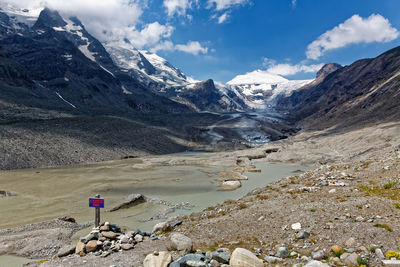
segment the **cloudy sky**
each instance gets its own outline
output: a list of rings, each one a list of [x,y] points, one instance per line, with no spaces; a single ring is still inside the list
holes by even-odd
[[[148,49],[164,57],[186,74],[200,80],[212,78],[218,81],[227,82],[237,75],[259,69],[282,75],[291,79],[312,78],[321,65],[328,62],[335,62],[345,65],[361,58],[374,57],[399,44],[400,16],[398,12],[400,5],[399,0],[254,0],[67,0],[1,0],[28,8],[39,8],[45,5],[69,15],[76,15],[82,20],[90,32],[102,41],[109,42],[117,42],[127,37],[138,49]]]

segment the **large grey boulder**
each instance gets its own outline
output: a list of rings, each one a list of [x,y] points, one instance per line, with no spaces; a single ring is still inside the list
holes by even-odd
[[[175,232],[170,235],[169,246],[172,250],[175,250],[184,254],[190,253],[192,250],[192,240],[188,237],[180,233],[177,233]]]
[[[204,266],[206,259],[206,258],[204,255],[200,254],[188,254],[184,256],[173,262],[168,266],[171,267],[184,267],[188,266],[193,267],[197,266],[199,267]]]

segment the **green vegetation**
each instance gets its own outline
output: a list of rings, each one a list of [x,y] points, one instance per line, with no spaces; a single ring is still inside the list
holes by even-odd
[[[383,188],[386,189],[391,189],[397,185],[399,183],[395,181],[391,182],[390,182],[384,185]]]
[[[391,227],[389,225],[385,224],[375,224],[374,227],[382,228],[390,232],[391,232],[393,231]]]

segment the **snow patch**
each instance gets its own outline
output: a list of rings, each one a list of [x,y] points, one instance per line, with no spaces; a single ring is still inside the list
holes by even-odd
[[[132,92],[130,92],[130,91],[126,89],[126,87],[122,85],[121,87],[124,94],[132,94]]]
[[[62,101],[63,101],[69,105],[76,109],[76,106],[71,103],[63,98],[57,91],[56,94]]]

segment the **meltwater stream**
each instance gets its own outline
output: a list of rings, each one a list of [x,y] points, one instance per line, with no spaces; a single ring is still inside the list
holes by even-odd
[[[293,175],[293,171],[309,169],[305,166],[280,163],[257,163],[256,166],[261,169],[261,173],[244,173],[250,180],[242,182],[242,187],[234,191],[226,192],[218,191],[217,173],[225,169],[199,166],[160,166],[145,170],[138,169],[133,166],[140,161],[136,159],[123,160],[71,167],[9,171],[0,171],[0,184],[2,188],[17,194],[17,196],[0,198],[0,229],[18,226],[48,220],[67,215],[73,217],[80,223],[92,221],[94,216],[94,209],[88,207],[88,198],[98,194],[105,199],[105,208],[101,213],[101,220],[118,224],[127,229],[140,229],[149,232],[158,221],[148,219],[165,210],[168,206],[152,203],[144,203],[134,207],[114,212],[105,211],[122,202],[124,197],[133,193],[139,193],[151,198],[157,198],[173,204],[188,202],[192,207],[188,209],[178,209],[168,216],[183,215],[198,211],[226,200],[239,198],[255,188],[264,186],[283,177]]]

